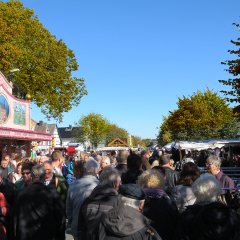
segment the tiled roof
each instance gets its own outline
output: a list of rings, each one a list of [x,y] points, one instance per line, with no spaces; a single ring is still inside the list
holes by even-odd
[[[43,133],[47,133],[47,123],[41,121],[35,125],[35,127],[34,131]]]
[[[58,127],[59,136],[63,139],[66,138],[75,138],[77,130],[78,131],[79,131],[79,127],[70,127],[72,128],[66,127]]]
[[[38,132],[47,133],[53,134],[56,127],[57,127],[56,124],[48,124],[42,121],[41,121],[37,123],[35,123],[35,126],[34,131]]]
[[[48,129],[50,134],[53,134],[56,127],[56,124],[47,124]]]

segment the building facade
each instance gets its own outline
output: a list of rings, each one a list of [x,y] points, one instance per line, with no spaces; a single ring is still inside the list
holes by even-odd
[[[16,98],[12,93],[12,84],[10,84],[4,75],[0,71],[0,159],[7,154],[18,153],[27,157],[31,156],[31,141],[47,141],[51,140],[51,135],[48,133],[43,133],[32,130],[31,112],[30,105],[30,101]]]

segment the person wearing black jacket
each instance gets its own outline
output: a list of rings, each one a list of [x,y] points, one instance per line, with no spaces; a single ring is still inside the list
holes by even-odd
[[[170,196],[173,188],[176,186],[178,181],[180,177],[180,173],[172,169],[170,165],[171,155],[169,154],[165,154],[161,156],[159,162],[160,166],[162,166],[165,170],[165,179],[166,177],[165,185],[165,189],[166,193]]]
[[[10,240],[14,240],[14,229],[13,212],[16,196],[16,186],[8,179],[3,177],[3,173],[1,169],[0,170],[0,191],[5,197],[7,202],[8,208],[7,214],[5,218],[6,221],[5,226],[6,224],[7,235],[7,239]]]
[[[120,187],[121,180],[120,176],[117,170],[115,170],[111,166],[104,168],[99,178],[100,184],[94,189],[90,195],[83,203],[80,210],[78,220],[78,230],[81,240],[97,239],[99,223],[103,213],[107,212],[111,209],[116,207],[119,203],[118,191],[119,185]]]
[[[19,194],[16,203],[16,209],[15,213],[16,219],[16,240],[44,240],[42,239],[51,240],[65,240],[65,210],[59,195],[56,190],[54,191],[48,187],[44,185],[44,183],[40,181],[40,177],[44,174],[44,169],[40,166],[37,165],[32,168],[31,173],[34,182],[30,185]]]
[[[151,220],[150,225],[155,228],[159,235],[165,240],[172,240],[174,231],[177,225],[179,215],[178,210],[176,205],[170,198],[163,189],[164,189],[164,176],[156,169],[152,169],[144,172],[139,176],[138,180],[138,184],[142,187],[144,192],[146,196],[143,211],[144,215]]]
[[[121,177],[122,181],[123,184],[134,183],[136,183],[139,175],[143,172],[142,167],[142,161],[140,156],[134,153],[131,153],[127,158],[127,168],[128,170],[124,173],[123,173]]]
[[[123,150],[119,152],[116,158],[117,162],[117,164],[115,168],[116,169],[117,169],[120,175],[121,175],[127,171],[127,157],[129,156],[129,152],[127,150]]]
[[[119,191],[121,198],[121,203],[116,207],[112,209],[108,212],[104,214],[100,222],[98,240],[115,240],[119,239],[130,240],[160,240],[162,239],[158,234],[155,229],[150,226],[150,222],[141,212],[143,208],[145,195],[143,191],[138,184],[125,184],[120,186]]]
[[[192,186],[193,192],[196,197],[196,202],[192,205],[187,206],[186,210],[181,214],[175,232],[175,240],[211,240],[215,239],[220,240],[240,240],[240,217],[238,213],[234,210],[223,204],[219,202],[218,198],[221,192],[221,185],[217,179],[212,175],[208,173],[204,173],[193,182]]]
[[[175,240],[211,240],[215,239],[222,240],[240,240],[240,227],[239,229],[240,221],[240,217],[235,210],[231,209],[225,205],[219,202],[213,202],[203,205],[199,204],[195,204],[187,207],[187,209],[182,213],[180,218],[179,223],[175,231]]]

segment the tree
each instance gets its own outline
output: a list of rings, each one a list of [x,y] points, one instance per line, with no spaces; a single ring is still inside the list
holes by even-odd
[[[138,146],[138,145],[143,147],[146,148],[145,142],[140,138],[142,137],[136,136],[132,136],[132,145],[136,147]]]
[[[149,147],[154,145],[154,143],[152,139],[147,139],[149,138],[145,139],[142,139],[142,142],[144,142],[144,146]]]
[[[81,118],[77,124],[77,125],[81,130],[81,134],[82,135],[78,136],[78,140],[83,143],[86,141],[90,141],[90,142],[94,148],[97,148],[97,145],[105,140],[105,139],[109,124],[108,120],[104,118],[101,114],[91,113],[86,116],[81,117]]]
[[[16,0],[8,2],[0,2],[0,70],[4,73],[7,78],[13,82],[15,95],[24,99],[26,95],[31,96],[32,101],[36,103],[47,117],[52,117],[61,122],[63,113],[69,111],[73,106],[77,106],[83,96],[87,94],[83,78],[73,77],[73,72],[78,70],[78,65],[73,51],[69,49],[61,39],[57,40],[55,36],[50,33],[39,21],[32,9],[24,8],[23,4]],[[11,75],[11,70],[15,68],[21,70]]]
[[[107,129],[106,136],[106,143],[108,143],[112,141],[113,139],[118,138],[123,139],[127,139],[129,134],[128,134],[127,130],[124,129],[119,127],[115,124],[109,124]]]
[[[188,97],[179,98],[177,105],[178,105],[178,109],[172,112],[169,112],[169,116],[164,118],[159,132],[158,139],[158,143],[166,143],[166,140],[170,141],[173,140],[200,140],[214,138],[216,139],[221,138],[228,138],[235,137],[237,132],[237,122],[232,110],[228,105],[224,99],[219,96],[215,93],[208,89],[202,93],[199,91]]]
[[[235,102],[239,103],[240,101],[240,76],[239,78],[240,72],[240,47],[239,49],[240,43],[240,38],[236,38],[238,39],[235,41],[231,40],[231,43],[235,45],[235,46],[239,48],[235,50],[228,50],[229,53],[234,55],[235,57],[235,59],[231,60],[227,60],[221,63],[221,64],[229,66],[228,67],[228,69],[225,69],[228,73],[234,76],[234,78],[230,78],[227,80],[219,80],[222,84],[230,87],[232,89],[230,90],[223,90],[220,92],[224,93],[225,96],[227,96],[226,100],[230,102]],[[239,30],[240,25],[235,23],[233,23],[238,29]]]
[[[163,131],[160,130],[159,133],[158,137],[157,137],[159,145],[163,146],[164,145],[170,142],[172,142],[172,137],[171,132],[167,130]]]

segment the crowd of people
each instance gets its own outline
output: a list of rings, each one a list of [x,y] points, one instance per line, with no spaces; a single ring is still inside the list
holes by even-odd
[[[116,239],[135,240],[211,240],[217,239],[240,240],[240,206],[237,199],[233,199],[237,190],[232,179],[221,171],[221,160],[218,156],[210,155],[205,164],[209,173],[202,173],[193,161],[185,162],[180,172],[174,169],[174,162],[170,153],[154,154],[147,150],[133,152],[125,150],[106,154],[92,152],[91,154],[83,153],[79,156],[64,157],[61,151],[55,150],[48,156],[38,156],[36,160],[26,159],[16,161],[8,155],[1,160],[0,173],[0,239],[7,240],[64,240],[66,231],[70,233],[75,240],[111,240]],[[228,196],[232,197],[229,201]]]

